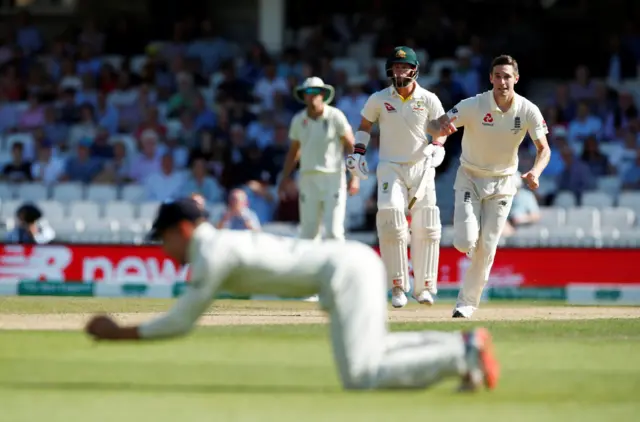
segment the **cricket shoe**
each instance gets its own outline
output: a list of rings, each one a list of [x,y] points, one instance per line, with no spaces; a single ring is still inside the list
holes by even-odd
[[[434,302],[434,299],[431,293],[427,290],[423,290],[422,292],[417,295],[415,294],[414,293],[413,297],[418,303],[431,306]]]
[[[497,385],[500,375],[500,367],[495,354],[491,335],[486,328],[478,328],[471,331],[463,333],[463,337],[465,345],[465,359],[467,366],[467,371],[463,376],[459,391],[466,392],[471,392],[479,390],[483,386],[488,389],[494,389]]]
[[[456,306],[456,308],[454,309],[452,317],[455,318],[471,318],[472,315],[475,310],[476,309],[472,306]]]
[[[404,291],[399,287],[394,287],[392,290],[392,295],[391,302],[393,307],[396,308],[401,308],[405,306],[407,304],[408,300],[406,296]]]

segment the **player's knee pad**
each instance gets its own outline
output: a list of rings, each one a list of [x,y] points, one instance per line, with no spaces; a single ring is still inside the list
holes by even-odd
[[[412,237],[431,240],[432,241],[439,241],[441,237],[442,228],[441,224],[439,207],[435,206],[429,206],[412,211],[412,216],[411,227]]]
[[[379,238],[383,241],[402,241],[407,239],[408,231],[408,225],[404,211],[397,209],[389,208],[379,209],[376,216],[376,222]]]
[[[461,228],[459,227],[454,227],[455,230],[453,242],[454,247],[460,252],[466,254],[475,247],[478,241],[478,233],[469,231],[466,227]]]

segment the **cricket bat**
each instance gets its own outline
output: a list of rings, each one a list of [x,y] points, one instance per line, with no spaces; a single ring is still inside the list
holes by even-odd
[[[419,184],[415,192],[408,205],[408,209],[411,210],[415,203],[416,202],[424,197],[426,190],[428,182],[428,173],[431,169],[432,157],[430,156],[426,158],[425,168],[423,173]]]

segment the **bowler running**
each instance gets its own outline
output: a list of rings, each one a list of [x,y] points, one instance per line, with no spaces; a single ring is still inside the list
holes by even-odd
[[[471,257],[471,264],[466,272],[453,314],[454,318],[469,318],[477,308],[493,264],[499,240],[510,211],[513,198],[517,191],[513,177],[518,169],[518,150],[527,131],[535,144],[537,151],[534,166],[521,177],[533,191],[539,187],[539,178],[549,162],[550,150],[546,136],[547,126],[538,107],[527,99],[515,93],[514,86],[519,80],[518,64],[511,56],[503,55],[493,59],[489,76],[493,89],[462,101],[447,113],[429,123],[428,129],[431,136],[447,136],[463,126],[464,130],[460,163],[455,182],[454,245],[459,251]]]

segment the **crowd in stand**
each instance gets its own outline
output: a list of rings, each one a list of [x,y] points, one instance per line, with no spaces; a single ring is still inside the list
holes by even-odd
[[[388,85],[378,66],[372,66],[359,76],[332,67],[331,58],[321,55],[312,60],[296,48],[287,48],[280,57],[270,56],[258,42],[245,51],[214,32],[213,24],[207,19],[194,26],[176,22],[172,39],[161,43],[148,43],[132,36],[125,20],[106,33],[93,21],[48,42],[24,13],[0,44],[0,133],[7,148],[1,176],[4,182],[16,183],[38,181],[50,186],[62,181],[121,185],[135,183],[144,186],[146,199],[157,202],[182,193],[200,193],[209,203],[226,202],[232,189],[241,188],[260,223],[297,220],[296,183],[289,183],[286,199],[279,199],[274,188],[288,148],[288,123],[301,106],[292,98],[292,89],[304,78],[315,74],[336,87],[336,106],[344,111],[353,127],[358,127],[360,111],[369,94]],[[559,189],[580,193],[595,187],[598,176],[619,175],[625,189],[640,189],[640,120],[632,92],[615,89],[590,79],[588,67],[577,66],[575,80],[557,85],[556,93],[546,104],[539,104],[551,132],[552,159],[544,177]],[[456,66],[442,69],[432,88],[447,109],[462,99],[488,89],[487,72],[488,55],[482,51],[483,39],[470,35],[445,54],[458,60]],[[611,50],[610,78],[626,74],[629,62],[640,58]],[[521,166],[528,169],[535,153],[530,142],[522,146]],[[453,160],[457,160],[457,146],[454,141],[447,147]],[[376,169],[376,147],[370,149],[370,166]],[[552,200],[553,190],[538,199],[543,202]],[[242,202],[243,198],[234,190],[233,200]],[[142,63],[133,59],[140,54],[146,55]],[[322,44],[322,38],[308,41]]]

